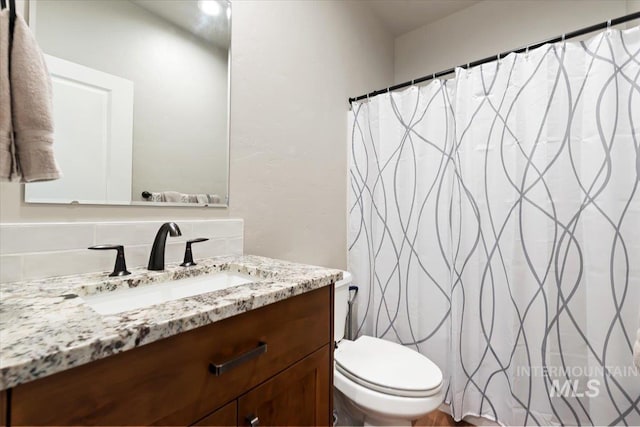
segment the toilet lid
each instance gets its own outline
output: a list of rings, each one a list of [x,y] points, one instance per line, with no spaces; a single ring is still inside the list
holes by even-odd
[[[439,368],[428,358],[414,350],[392,342],[372,337],[363,336],[354,341],[343,340],[339,345],[334,355],[337,369],[344,375],[363,386],[383,393],[406,397],[426,397],[437,393],[441,388],[443,376]]]

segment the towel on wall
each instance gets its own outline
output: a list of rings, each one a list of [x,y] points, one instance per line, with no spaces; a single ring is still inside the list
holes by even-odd
[[[61,174],[55,159],[53,149],[53,125],[51,80],[41,51],[25,20],[20,16],[16,17],[12,44],[9,48],[9,10],[4,10],[0,16],[1,33],[0,44],[0,87],[2,91],[0,127],[0,180],[7,180],[25,182],[46,181],[60,178]],[[8,65],[9,52],[11,52],[11,70]]]
[[[14,153],[12,125],[11,110],[11,100],[9,74],[9,9],[0,10],[0,180],[7,181],[14,177],[18,176],[17,166]]]

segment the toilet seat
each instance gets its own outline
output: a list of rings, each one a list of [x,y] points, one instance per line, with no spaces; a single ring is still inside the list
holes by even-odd
[[[335,369],[334,374],[334,385],[337,391],[341,392],[345,397],[360,413],[364,417],[365,425],[391,426],[411,426],[413,421],[438,408],[444,399],[444,389],[441,387],[439,392],[432,396],[426,397],[401,397],[372,390],[353,381],[342,374],[339,370]]]
[[[429,359],[416,351],[395,343],[377,338],[366,336],[361,336],[355,341],[344,340],[340,342],[334,354],[336,370],[350,380],[368,389],[392,396],[420,398],[428,397],[438,394],[441,390],[443,377],[439,368]]]

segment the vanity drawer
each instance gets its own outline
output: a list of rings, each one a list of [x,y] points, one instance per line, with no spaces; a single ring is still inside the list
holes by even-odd
[[[330,341],[330,329],[331,287],[326,287],[273,304],[188,332],[29,383],[13,388],[11,419],[12,425],[147,425],[155,423],[178,425],[188,425],[259,384],[326,344]],[[222,366],[218,375],[211,372],[211,362]]]

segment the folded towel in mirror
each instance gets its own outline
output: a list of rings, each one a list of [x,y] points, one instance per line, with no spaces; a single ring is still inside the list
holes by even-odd
[[[153,202],[178,203],[208,204],[216,204],[220,203],[221,197],[215,194],[209,194],[201,193],[197,194],[181,193],[174,191],[152,192],[145,192],[142,194],[146,201]]]
[[[162,191],[163,197],[163,201],[166,202],[173,203],[177,203],[184,202],[185,196],[184,194],[178,192],[172,191],[164,191],[163,193]]]

